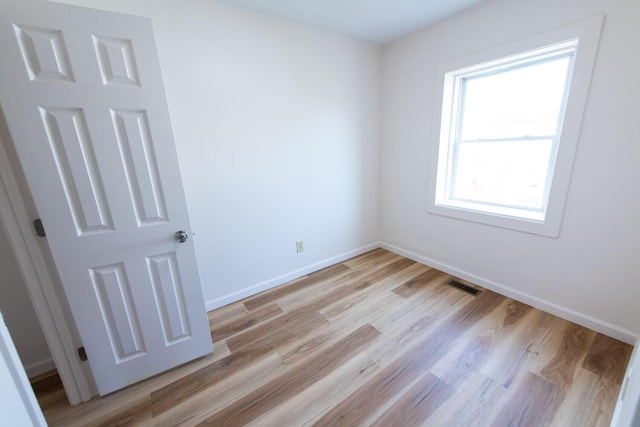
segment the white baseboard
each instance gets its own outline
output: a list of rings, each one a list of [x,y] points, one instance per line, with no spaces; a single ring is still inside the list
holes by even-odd
[[[55,363],[51,358],[47,358],[38,362],[33,363],[24,366],[28,379],[36,376],[50,371],[56,369]]]
[[[628,330],[574,310],[500,284],[464,270],[415,253],[385,242],[376,242],[288,273],[206,302],[206,310],[210,311],[288,282],[326,267],[346,260],[380,247],[400,255],[479,285],[505,296],[532,306],[536,308],[630,344],[635,345],[639,338],[638,335]]]
[[[302,268],[248,287],[212,300],[206,302],[206,310],[210,311],[223,306],[240,300],[288,282],[321,269],[346,260],[380,247],[380,243],[376,242],[356,249],[324,260]]]
[[[447,264],[442,263],[390,244],[381,241],[380,246],[385,249],[408,258],[479,285],[500,294],[532,306],[536,308],[617,339],[626,343],[634,345],[638,339],[638,335],[628,330],[593,317],[534,296],[508,287]]]

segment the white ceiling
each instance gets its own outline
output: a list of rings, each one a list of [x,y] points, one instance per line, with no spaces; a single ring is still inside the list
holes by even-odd
[[[215,0],[219,2],[275,16],[374,43],[383,44],[427,26],[479,3],[485,0]]]

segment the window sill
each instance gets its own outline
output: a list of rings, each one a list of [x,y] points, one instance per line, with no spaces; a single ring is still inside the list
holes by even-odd
[[[452,201],[447,201],[447,204],[430,204],[427,209],[429,213],[433,214],[467,221],[516,231],[539,235],[553,238],[557,238],[559,234],[560,223],[549,218],[544,218],[544,213],[490,206],[485,206],[492,210],[482,211],[477,210],[477,204]]]

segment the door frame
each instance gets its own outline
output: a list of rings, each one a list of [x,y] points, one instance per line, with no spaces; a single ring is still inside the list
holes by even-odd
[[[13,144],[7,128],[4,116],[0,110],[0,219],[5,227],[7,236],[27,289],[59,375],[61,379],[70,404],[75,405],[89,400],[96,394],[92,379],[76,353],[76,341],[71,331],[75,328],[69,311],[64,308],[55,290],[55,281],[48,267],[36,237],[31,228],[31,220],[25,202],[25,197],[21,191],[16,178],[17,174],[15,168],[20,166],[11,164],[5,146]]]
[[[24,422],[29,422],[35,427],[46,427],[47,423],[39,406],[29,382],[7,328],[0,312],[0,370],[4,378],[0,386],[3,390],[3,394],[8,393],[14,395],[7,401],[1,403],[3,415],[9,419],[20,419]]]

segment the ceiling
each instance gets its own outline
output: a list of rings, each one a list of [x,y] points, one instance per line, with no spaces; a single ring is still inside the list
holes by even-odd
[[[286,19],[328,31],[379,44],[383,44],[427,26],[477,4],[485,0],[215,0],[223,3]]]

